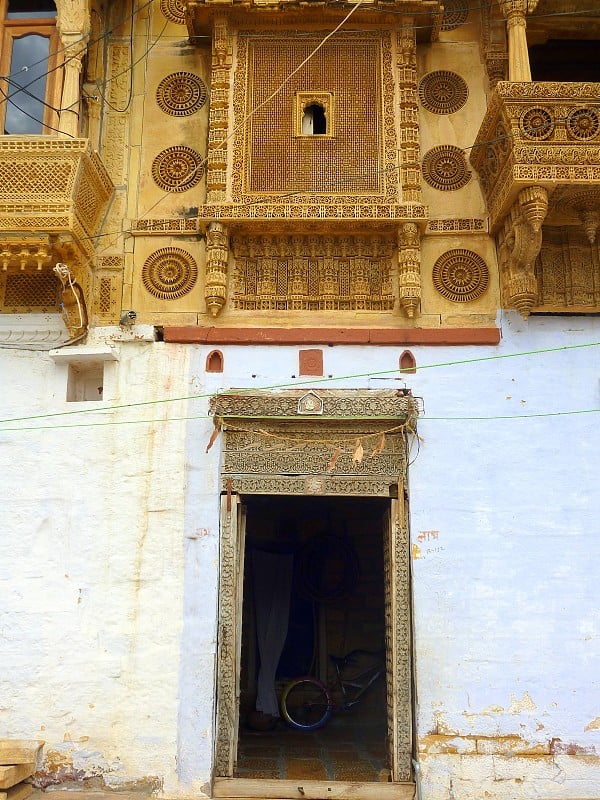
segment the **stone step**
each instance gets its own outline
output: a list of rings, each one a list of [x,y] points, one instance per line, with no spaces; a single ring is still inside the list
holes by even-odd
[[[28,763],[35,763],[38,755],[41,749],[44,744],[44,740],[32,740],[4,739],[0,738],[0,765],[14,765]]]
[[[27,763],[4,766],[0,766],[0,791],[4,791],[16,785],[33,774],[35,770],[35,763]]]
[[[25,800],[33,791],[33,786],[30,784],[24,783],[20,783],[5,791],[0,791],[0,800]]]

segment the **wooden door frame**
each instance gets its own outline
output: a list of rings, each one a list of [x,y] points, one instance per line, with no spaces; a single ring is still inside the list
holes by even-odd
[[[241,509],[240,496],[261,494],[278,495],[385,497],[390,501],[385,548],[385,576],[388,696],[388,739],[393,783],[387,784],[369,782],[348,784],[351,797],[361,800],[363,784],[367,797],[375,786],[382,792],[412,780],[413,732],[412,713],[412,642],[409,537],[406,484],[407,446],[407,424],[416,418],[412,397],[388,390],[310,390],[312,416],[316,398],[322,402],[321,417],[303,417],[305,390],[290,390],[279,392],[261,392],[215,396],[210,405],[224,437],[221,479],[224,494],[221,504],[216,736],[215,741],[215,796],[239,797],[268,796],[268,786],[273,783],[278,800],[302,796],[295,781],[259,781],[264,789],[257,796],[248,781],[232,778],[236,759],[239,700],[242,583],[243,569],[243,531],[232,508]],[[349,457],[336,463],[335,475],[326,468],[331,455],[314,444],[319,433],[331,441],[333,435],[373,437],[373,442],[386,441],[382,452],[377,449],[377,458],[367,459],[359,471]],[[346,790],[337,782],[312,782],[317,796],[342,798]],[[288,441],[295,436],[309,446],[301,449],[301,458]],[[267,455],[263,446],[265,434],[271,436]],[[272,442],[283,441],[280,452]]]

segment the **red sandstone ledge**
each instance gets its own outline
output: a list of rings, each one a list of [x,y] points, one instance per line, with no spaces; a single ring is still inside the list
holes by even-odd
[[[397,329],[309,328],[298,328],[286,329],[257,327],[253,328],[230,327],[170,326],[164,326],[164,342],[179,343],[225,345],[229,344],[246,345],[266,344],[275,345],[301,345],[370,344],[403,346],[410,345],[497,345],[500,341],[500,329],[493,327],[471,328],[401,328]]]

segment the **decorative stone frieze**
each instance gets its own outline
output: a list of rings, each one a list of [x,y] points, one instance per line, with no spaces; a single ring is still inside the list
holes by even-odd
[[[418,89],[420,101],[424,108],[433,113],[443,115],[455,113],[465,105],[468,97],[468,87],[466,82],[459,74],[446,70],[439,70],[428,74],[422,78]]]
[[[433,148],[424,155],[422,168],[424,180],[432,187],[441,191],[447,191],[458,190],[467,184],[471,177],[471,172],[468,168],[464,152],[461,148],[451,145],[442,145]]]
[[[432,276],[433,283],[438,292],[447,299],[456,302],[467,302],[476,300],[484,294],[489,284],[489,271],[484,259],[475,252],[463,249],[454,249],[445,253],[437,259],[433,267]]]
[[[575,312],[584,313],[597,312],[600,308],[600,247],[597,241],[590,242],[588,237],[579,229],[572,226],[557,227],[543,226],[543,243],[535,264],[535,270],[538,286],[538,298],[535,310],[546,312]]]
[[[441,30],[446,31],[454,30],[462,25],[467,21],[468,15],[468,5],[466,0],[444,0],[444,12]]]
[[[162,150],[154,159],[152,165],[152,176],[155,182],[164,192],[185,192],[198,184],[203,174],[203,160],[200,154],[193,149],[182,145],[178,145]]]
[[[162,80],[157,88],[156,95],[157,103],[163,111],[171,116],[179,117],[190,116],[202,108],[206,102],[208,95],[208,90],[203,80],[195,73],[181,71],[169,74]]]
[[[233,307],[246,311],[269,310],[278,312],[300,310],[310,312],[325,311],[390,311],[394,308],[395,298],[392,283],[392,265],[393,245],[389,238],[372,236],[294,236],[264,236],[236,237],[233,242],[235,261]]]
[[[185,22],[185,16],[186,4],[185,0],[160,0],[160,7],[161,11],[166,18],[172,22],[183,25]]]
[[[164,248],[153,253],[146,259],[142,271],[142,279],[144,286],[149,293],[158,298],[165,300],[174,300],[184,296],[192,290],[198,277],[198,268],[195,260],[189,252],[180,248]]]

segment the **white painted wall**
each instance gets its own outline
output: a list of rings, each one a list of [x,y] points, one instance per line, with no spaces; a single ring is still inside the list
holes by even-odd
[[[217,595],[219,444],[205,452],[212,429],[206,398],[220,388],[297,385],[298,347],[222,347],[226,366],[222,376],[204,373],[207,347],[131,341],[119,343],[120,357],[102,403],[65,403],[65,370],[43,353],[0,350],[2,420],[44,413],[84,410],[85,414],[0,424],[0,467],[3,479],[0,633],[4,660],[0,676],[0,735],[46,739],[46,773],[78,778],[98,774],[111,786],[157,776],[168,794],[208,794],[211,768]],[[511,314],[502,320],[502,343],[497,347],[412,347],[420,370],[405,381],[425,402],[426,413],[418,427],[423,441],[410,472],[419,739],[424,800],[459,798],[597,798],[599,762],[589,753],[600,748],[599,656],[600,590],[593,570],[600,554],[597,452],[600,446],[597,413],[531,418],[523,415],[599,408],[599,348],[586,347],[491,360],[470,360],[600,341],[600,320],[589,318],[519,318]],[[383,388],[400,385],[393,377],[372,374],[397,368],[401,348],[338,346],[324,349],[326,386]],[[145,401],[153,404],[100,412],[101,408]],[[456,420],[451,417],[506,417],[518,419]],[[153,402],[198,394],[200,399]]]

